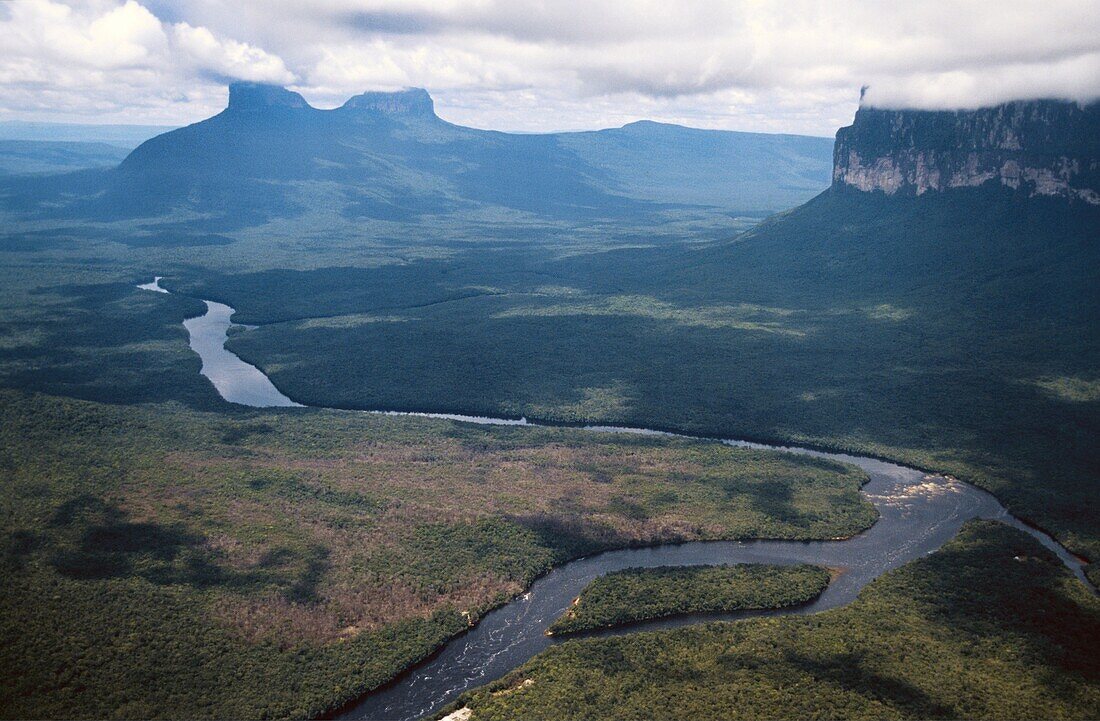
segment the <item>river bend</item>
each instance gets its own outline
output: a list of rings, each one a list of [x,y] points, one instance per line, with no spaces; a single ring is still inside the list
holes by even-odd
[[[712,439],[728,445],[814,456],[859,466],[871,477],[861,491],[879,512],[879,520],[868,530],[848,540],[803,542],[791,541],[697,542],[611,551],[563,564],[534,582],[528,592],[484,616],[474,628],[448,642],[437,654],[345,710],[341,718],[414,720],[439,710],[463,692],[501,677],[544,649],[563,640],[545,636],[545,632],[592,580],[609,572],[634,567],[748,563],[792,564],[807,563],[844,570],[813,603],[791,609],[675,617],[585,635],[610,635],[676,627],[708,620],[732,620],[751,616],[815,613],[850,603],[869,582],[888,571],[934,551],[953,538],[966,521],[977,518],[1000,521],[1030,534],[1053,552],[1084,583],[1096,592],[1084,574],[1083,563],[1047,534],[1013,517],[994,496],[968,483],[873,458],[787,446],[776,446],[729,439]],[[302,407],[279,391],[263,373],[224,348],[234,309],[224,304],[205,300],[206,314],[184,321],[191,348],[202,358],[202,372],[226,401],[252,407]],[[363,411],[369,413],[416,416],[490,425],[542,425],[522,420],[439,413]],[[588,432],[678,435],[661,431],[610,426],[587,426]],[[138,288],[167,294],[158,277]]]

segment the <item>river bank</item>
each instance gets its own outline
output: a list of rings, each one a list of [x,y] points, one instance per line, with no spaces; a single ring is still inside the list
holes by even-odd
[[[795,541],[700,542],[607,552],[561,565],[535,582],[525,594],[486,615],[476,627],[449,642],[436,655],[344,711],[347,718],[415,719],[437,711],[463,691],[499,678],[556,641],[544,634],[547,628],[591,580],[610,571],[636,567],[741,563],[812,564],[850,569],[832,583],[816,601],[805,606],[775,613],[807,614],[851,603],[865,585],[885,572],[941,548],[971,518],[993,519],[1027,532],[1055,554],[1090,589],[1080,560],[1043,532],[1012,516],[991,494],[963,482],[875,458],[794,446],[776,446],[739,439],[708,439],[737,447],[777,451],[821,458],[857,466],[871,478],[861,491],[881,516],[872,528],[845,541]],[[207,301],[207,313],[185,323],[193,348],[203,360],[203,372],[227,401],[258,407],[301,406],[281,393],[260,371],[223,348],[232,322],[232,307]],[[444,413],[393,411],[363,411],[372,413],[408,415],[487,425],[543,426],[525,419],[496,418]],[[686,625],[704,620],[745,618],[749,613],[678,617],[632,627],[629,632]],[[635,433],[690,437],[658,429],[585,426],[594,433]],[[144,289],[163,291],[158,279]]]

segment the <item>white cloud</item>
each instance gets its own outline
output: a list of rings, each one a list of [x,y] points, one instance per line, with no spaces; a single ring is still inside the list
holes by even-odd
[[[994,68],[979,69],[967,68],[934,72],[919,72],[885,78],[868,89],[866,103],[888,107],[945,108],[960,108],[1024,98],[1051,97],[1089,101],[1098,98],[1097,81],[1100,76],[1100,51],[1063,58],[1034,62],[1005,63]]]
[[[185,22],[166,24],[139,2],[94,2],[73,6],[47,0],[17,0],[0,5],[0,102],[0,107],[24,117],[67,117],[80,120],[106,120],[129,121],[156,120],[172,122],[204,116],[224,101],[226,78],[285,83],[296,79],[279,58],[261,49]]]
[[[1100,97],[1100,5],[1096,0],[969,0],[884,3],[849,0],[679,0],[233,0],[92,0],[68,6],[49,0],[0,4],[0,70],[0,107],[25,113],[122,113],[141,119],[191,119],[216,111],[226,95],[217,82],[228,77],[291,83],[312,102],[329,107],[362,90],[417,85],[429,88],[446,118],[477,126],[532,130],[609,125],[645,117],[706,126],[829,134],[850,120],[861,85],[870,85],[869,103],[934,108],[974,106],[1036,96],[1089,100]]]
[[[220,39],[204,27],[193,27],[184,21],[171,27],[174,44],[182,61],[191,63],[195,68],[216,72],[231,78],[260,82],[287,83],[294,81],[294,75],[288,71],[281,59],[251,45],[230,39]]]

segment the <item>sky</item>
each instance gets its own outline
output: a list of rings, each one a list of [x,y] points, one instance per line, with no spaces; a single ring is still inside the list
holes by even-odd
[[[187,124],[215,114],[226,105],[227,83],[235,79],[282,84],[301,92],[314,107],[334,107],[362,91],[424,87],[434,96],[438,115],[458,124],[503,130],[542,131],[612,127],[643,118],[703,127],[830,136],[852,120],[862,86],[868,86],[865,103],[885,107],[962,108],[1037,97],[1057,97],[1085,102],[1100,98],[1100,0],[956,0],[891,2],[731,0],[381,0],[0,0],[0,118],[92,123]]]

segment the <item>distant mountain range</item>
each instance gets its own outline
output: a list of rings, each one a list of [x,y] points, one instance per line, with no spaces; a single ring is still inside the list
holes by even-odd
[[[33,212],[40,202],[48,203],[51,212],[108,219],[195,213],[249,223],[313,213],[336,214],[345,219],[409,221],[428,215],[473,213],[495,218],[575,220],[636,218],[683,208],[709,208],[728,213],[766,213],[802,203],[828,185],[832,143],[826,138],[703,130],[651,122],[632,123],[621,128],[587,132],[543,134],[515,134],[466,128],[439,119],[427,91],[416,89],[393,93],[363,93],[332,110],[313,109],[301,95],[276,86],[236,82],[231,86],[228,108],[210,119],[157,136],[141,144],[115,169],[5,189],[9,208]]]
[[[0,176],[29,174],[60,173],[79,169],[116,166],[129,153],[126,148],[99,142],[52,141],[38,140],[0,140]]]
[[[0,121],[0,176],[32,174],[55,174],[90,168],[104,168],[117,166],[131,150],[150,138],[173,129],[173,126],[161,126],[110,124],[103,125],[20,121]]]

